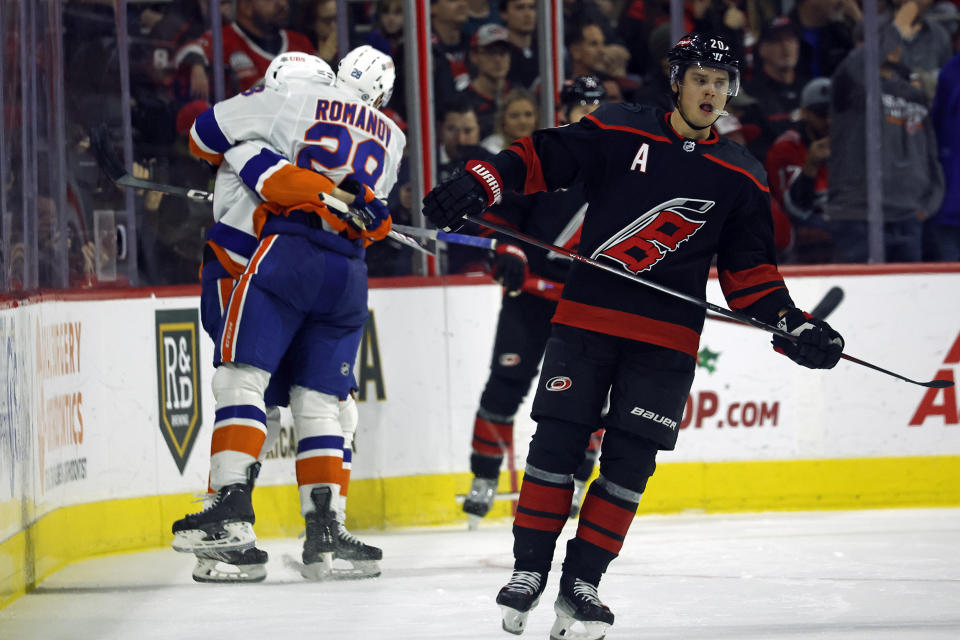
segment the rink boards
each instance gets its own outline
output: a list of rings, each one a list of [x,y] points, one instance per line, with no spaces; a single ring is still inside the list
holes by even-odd
[[[170,522],[197,507],[191,497],[205,488],[214,403],[210,389],[212,346],[199,325],[197,289],[187,286],[114,297],[107,293],[40,296],[0,309],[0,365],[5,383],[0,398],[0,607],[67,562],[91,555],[168,544]],[[642,512],[758,510],[960,505],[960,423],[957,390],[926,390],[844,361],[829,373],[802,369],[771,350],[768,335],[754,329],[708,320],[700,345],[700,365],[683,421],[677,451],[663,453],[640,507]],[[441,282],[407,279],[375,283],[357,373],[361,385],[360,422],[349,508],[349,525],[360,528],[449,523],[463,517],[453,497],[469,486],[469,445],[476,404],[486,378],[500,293],[488,280],[460,277]],[[838,270],[784,269],[796,303],[809,309],[834,285],[844,288],[845,299],[829,319],[845,336],[849,354],[916,379],[956,378],[960,356],[960,267],[934,264],[921,273],[887,267]],[[302,529],[294,477],[295,441],[287,414],[281,437],[266,459],[254,498],[260,536],[294,535]],[[533,425],[528,416],[531,393],[517,417],[516,464],[520,469]],[[723,304],[718,282],[711,278],[706,297]],[[494,515],[509,515],[508,501],[495,507]],[[510,490],[509,473],[501,477],[501,490]]]

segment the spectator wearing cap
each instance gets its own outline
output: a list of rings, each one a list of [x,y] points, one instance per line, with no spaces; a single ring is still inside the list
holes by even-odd
[[[800,35],[800,51],[797,72],[807,78],[823,76],[830,77],[841,62],[853,48],[854,44],[851,28],[844,19],[847,2],[835,0],[798,0],[789,15],[791,21],[796,25]]]
[[[765,166],[768,175],[771,197],[789,217],[793,231],[792,244],[784,260],[791,262],[814,264],[830,262],[833,256],[833,244],[825,216],[828,188],[827,160],[830,155],[830,125],[829,114],[831,81],[827,78],[814,78],[803,87],[800,102],[800,127],[796,130],[789,130],[780,135],[771,147],[767,155]]]
[[[788,18],[782,16],[773,19],[764,27],[759,40],[757,50],[760,61],[752,79],[743,86],[749,94],[758,100],[769,125],[766,133],[769,137],[764,141],[768,147],[781,134],[790,129],[797,118],[797,110],[800,105],[800,95],[807,79],[797,72],[800,46],[800,38],[795,26]]]
[[[510,71],[508,78],[512,86],[533,89],[539,77],[539,61],[534,39],[536,28],[536,0],[499,0],[500,16],[507,30],[509,42],[512,46],[511,50]]]
[[[482,140],[481,145],[491,153],[496,154],[506,148],[513,141],[531,135],[539,126],[539,119],[536,99],[533,93],[525,89],[513,89],[505,95],[496,116],[494,127],[494,133]]]
[[[910,83],[899,63],[903,42],[916,35],[920,28],[916,21],[916,7],[906,2],[897,12],[892,23],[881,29],[879,33],[881,110],[880,157],[882,164],[883,236],[886,261],[891,262],[913,262],[921,259],[921,221],[940,208],[944,192],[944,179],[937,154],[936,141],[925,94]],[[865,164],[865,119],[864,57],[863,46],[853,50],[841,64],[832,78],[830,121],[831,133],[827,213],[831,232],[835,242],[835,262],[865,262],[869,256]]]
[[[936,261],[960,261],[960,115],[960,53],[957,53],[941,70],[932,109],[932,119],[939,147],[939,154],[945,177],[946,192],[940,210],[926,222],[924,232],[924,259]]]
[[[480,137],[484,138],[493,133],[495,116],[503,95],[509,90],[508,76],[510,65],[510,45],[507,38],[507,31],[502,25],[487,24],[480,27],[471,40],[470,61],[475,71],[464,94],[475,108],[480,129]]]

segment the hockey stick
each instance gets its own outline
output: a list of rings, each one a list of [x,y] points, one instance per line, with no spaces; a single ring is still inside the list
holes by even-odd
[[[155,191],[185,198],[198,202],[204,202],[212,205],[214,194],[203,190],[187,188],[150,181],[132,176],[121,166],[109,145],[106,127],[102,125],[90,131],[91,147],[100,167],[115,184],[122,187]],[[331,195],[318,193],[322,202],[330,208],[353,219],[357,225],[363,226],[363,219],[350,209],[347,203]],[[430,251],[414,239],[392,230],[387,235],[388,237],[399,243],[435,257],[435,252]]]
[[[492,238],[485,238],[468,234],[452,233],[445,232],[433,229],[427,229],[418,227],[395,224],[393,228],[406,235],[444,242],[493,250],[497,245],[496,239]]]
[[[837,286],[833,286],[828,291],[809,313],[814,317],[821,320],[825,320],[837,307],[844,298],[844,290]],[[738,321],[734,321],[708,312],[708,319],[744,326]]]
[[[467,216],[465,219],[540,248],[565,255],[574,260],[611,273],[688,302],[724,317],[758,328],[791,341],[795,342],[798,338],[783,330],[755,319],[745,314],[729,310],[702,299],[691,296],[655,282],[647,280],[627,271],[537,239],[517,231],[503,227],[477,216]],[[846,354],[842,353],[841,358],[910,383],[929,388],[947,388],[955,385],[951,380],[935,380],[924,382],[914,380]]]

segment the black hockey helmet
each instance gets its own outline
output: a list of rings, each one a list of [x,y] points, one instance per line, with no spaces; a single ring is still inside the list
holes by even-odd
[[[581,105],[591,105],[598,104],[606,98],[606,91],[598,78],[594,76],[578,76],[574,78],[565,80],[560,92],[560,103],[565,109]]]
[[[681,38],[669,52],[668,57],[670,68],[670,84],[681,84],[687,68],[694,66],[724,70],[729,73],[729,82],[727,92],[727,96],[736,96],[739,90],[740,80],[739,62],[730,45],[724,37],[713,34],[690,33]]]

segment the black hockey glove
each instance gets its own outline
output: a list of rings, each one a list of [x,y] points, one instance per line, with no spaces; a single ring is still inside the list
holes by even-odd
[[[492,276],[494,280],[502,284],[508,295],[514,296],[519,294],[527,275],[528,262],[525,254],[521,248],[510,244],[498,244],[496,248],[492,270]]]
[[[469,215],[474,216],[480,215],[487,207],[500,201],[502,190],[500,176],[492,164],[479,161],[468,161],[465,170],[456,174],[430,191],[423,200],[423,213],[435,226],[448,232],[459,230],[463,226],[462,218]]]
[[[775,350],[787,356],[795,362],[805,367],[825,369],[832,368],[839,362],[844,346],[844,339],[824,321],[813,317],[796,308],[791,308],[777,321],[777,327],[797,337],[796,343],[779,336],[773,336],[772,343]]]

